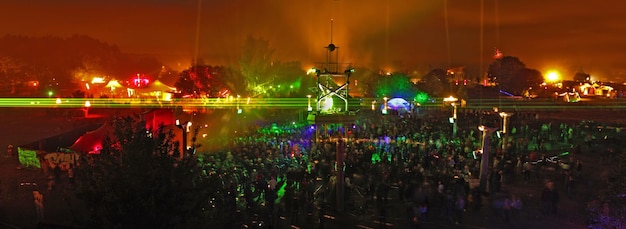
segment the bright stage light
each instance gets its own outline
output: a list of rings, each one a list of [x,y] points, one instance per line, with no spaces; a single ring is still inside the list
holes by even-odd
[[[561,76],[559,72],[554,70],[551,70],[546,74],[545,79],[548,82],[557,82],[561,80]]]

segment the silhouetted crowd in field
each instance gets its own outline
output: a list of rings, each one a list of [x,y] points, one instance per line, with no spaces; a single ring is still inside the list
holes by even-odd
[[[367,216],[382,222],[391,217],[404,217],[408,225],[416,227],[421,223],[433,220],[444,220],[453,223],[463,223],[465,212],[484,208],[482,198],[489,193],[491,207],[509,223],[524,207],[519,194],[502,192],[502,186],[515,180],[530,183],[542,182],[546,184],[541,196],[543,215],[556,214],[560,196],[556,189],[563,190],[569,196],[575,195],[576,183],[583,171],[583,162],[574,160],[574,154],[594,149],[594,144],[603,144],[599,140],[614,138],[620,134],[619,130],[589,122],[575,123],[540,123],[535,114],[520,113],[512,116],[507,136],[498,132],[490,135],[490,167],[484,192],[478,187],[483,133],[476,128],[479,124],[501,127],[496,113],[487,113],[480,111],[462,110],[459,114],[459,129],[455,136],[446,115],[429,111],[419,115],[399,115],[359,114],[356,122],[348,125],[309,125],[275,124],[270,127],[281,131],[251,130],[249,135],[234,139],[229,149],[218,153],[201,155],[208,175],[220,176],[222,192],[216,193],[217,207],[230,214],[224,220],[225,229],[245,225],[249,227],[268,227],[281,224],[322,226],[338,211]],[[407,212],[404,216],[390,215],[389,203],[393,200],[403,202]],[[554,151],[557,145],[569,148],[567,153]],[[338,157],[344,160],[343,164],[337,164]],[[345,152],[344,156],[336,156],[339,152]],[[554,185],[562,180],[563,186]]]

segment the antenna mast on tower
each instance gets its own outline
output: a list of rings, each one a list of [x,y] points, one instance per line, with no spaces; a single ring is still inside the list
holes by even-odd
[[[333,27],[334,21],[335,20],[331,19],[330,24],[330,44],[324,48],[328,49],[327,50],[327,66],[325,66],[325,70],[331,72],[337,72],[339,71],[338,67],[338,51],[339,53],[338,47],[333,42]],[[333,62],[332,56],[332,53],[336,50],[335,54],[335,58]]]
[[[318,87],[317,94],[317,111],[325,113],[342,113],[348,111],[348,87],[350,74],[354,72],[354,70],[350,64],[340,64],[338,61],[338,48],[333,42],[333,28],[334,20],[331,18],[330,25],[331,29],[330,34],[330,43],[325,47],[326,51],[326,63],[316,64],[317,86]],[[329,104],[332,104],[333,97],[340,99],[343,103],[344,107],[335,107],[329,110]],[[340,72],[339,68],[346,68]],[[327,107],[324,110],[323,107]]]

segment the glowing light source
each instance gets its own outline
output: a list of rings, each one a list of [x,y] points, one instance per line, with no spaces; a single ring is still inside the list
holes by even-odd
[[[387,102],[388,98],[386,97],[383,98],[384,102],[383,107],[382,114],[386,114],[388,113],[387,108],[388,110],[388,106]]]
[[[548,82],[555,82],[560,81],[561,77],[559,72],[554,70],[551,70],[546,74],[545,79]]]
[[[308,112],[312,111],[311,100],[312,95],[311,97],[311,95],[307,95],[308,104],[307,111],[310,111]]]
[[[105,82],[105,81],[103,77],[94,77],[91,82],[93,84],[101,84]]]
[[[499,113],[500,117],[504,120],[503,121],[502,133],[506,133],[507,131],[507,122],[508,118],[512,116],[513,114],[514,113],[501,112]]]
[[[322,112],[327,112],[331,110],[333,106],[333,99],[330,97],[328,97],[323,100],[321,108]]]
[[[149,84],[150,82],[150,80],[143,75],[139,73],[137,73],[135,78],[132,80],[132,84],[136,87],[143,87]]]
[[[444,102],[454,102],[458,101],[458,98],[452,97],[454,96],[450,96],[443,99]]]
[[[307,75],[314,74],[318,75],[322,72],[318,69],[314,68],[310,68],[307,72]]]

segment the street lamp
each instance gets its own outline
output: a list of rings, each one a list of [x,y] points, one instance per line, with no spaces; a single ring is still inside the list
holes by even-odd
[[[89,114],[89,109],[91,106],[91,105],[90,101],[86,101],[84,105],[84,111],[83,109],[84,113],[86,119],[87,118]]]
[[[499,114],[502,119],[502,129],[501,133],[505,136],[503,136],[502,146],[502,150],[503,154],[506,150],[508,133],[507,135],[508,123],[508,118],[512,116],[515,113],[500,112]]]
[[[486,191],[488,175],[489,163],[489,145],[490,135],[498,128],[490,128],[482,125],[477,128],[482,132],[483,132],[482,137],[482,152],[480,168],[479,181],[479,188],[482,193]]]
[[[187,152],[187,134],[189,131],[189,127],[191,126],[191,122],[187,121],[186,121],[182,123],[177,119],[175,122],[175,124],[178,128],[182,130],[182,148],[180,156],[180,159],[183,159],[184,156]]]
[[[386,97],[383,98],[384,102],[383,107],[382,114],[386,114],[388,113],[387,108],[388,110],[388,104],[387,102],[388,98]]]
[[[450,104],[453,108],[453,115],[449,120],[449,122],[453,124],[453,137],[455,137],[457,132],[457,105],[458,98],[451,96],[448,97],[443,99],[444,103],[445,103],[449,102]]]
[[[447,97],[442,100],[445,102],[457,102],[458,100],[458,98],[451,96]]]

